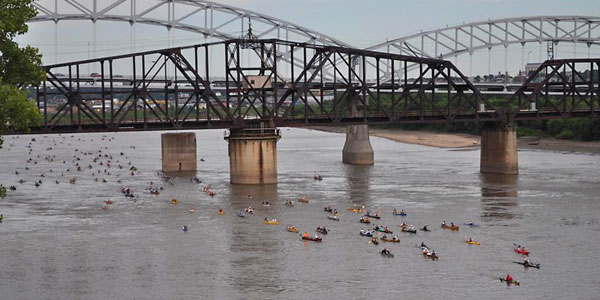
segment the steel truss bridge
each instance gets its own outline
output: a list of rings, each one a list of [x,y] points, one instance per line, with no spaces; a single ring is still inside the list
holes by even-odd
[[[35,131],[56,132],[240,127],[266,120],[274,120],[278,126],[298,126],[326,124],[458,122],[509,122],[521,120],[598,116],[599,102],[598,79],[599,59],[571,59],[546,61],[513,93],[515,87],[503,93],[480,92],[449,59],[487,49],[491,60],[491,49],[520,45],[524,54],[524,46],[529,43],[566,43],[587,45],[588,49],[600,46],[600,18],[583,16],[538,16],[490,20],[447,27],[389,40],[364,49],[358,49],[325,34],[280,19],[244,9],[209,1],[191,0],[114,0],[110,1],[40,0],[33,3],[40,14],[29,23],[77,20],[127,22],[134,28],[137,23],[196,33],[201,36],[215,38],[219,42],[108,57],[46,66],[47,80],[37,89],[36,100],[43,117],[43,125]],[[83,72],[89,66],[98,71],[93,77]],[[243,39],[241,35],[249,29],[249,22],[254,30]],[[212,61],[223,61],[215,65],[208,64]]]
[[[36,91],[37,104],[43,115],[43,124],[37,131],[51,132],[226,128],[240,128],[271,119],[278,126],[304,126],[330,124],[420,123],[443,122],[508,122],[539,119],[600,116],[600,95],[598,74],[600,59],[575,59],[546,61],[512,96],[501,98],[484,95],[449,61],[343,47],[296,43],[274,39],[233,39],[226,41],[101,58],[46,66],[47,79]],[[224,70],[209,69],[210,54],[218,51],[225,57]],[[93,89],[85,85],[90,79],[82,71],[86,65],[95,65],[99,73]],[[301,63],[301,67],[277,59],[281,49],[288,49],[292,61]],[[114,73],[115,66],[129,69],[132,76],[127,81]],[[391,80],[385,80],[380,66],[384,63],[391,67]],[[223,86],[217,87],[212,81],[216,74],[225,74]],[[417,75],[409,78],[407,65],[417,65]],[[399,68],[406,74],[400,79],[394,78]],[[242,65],[240,57],[252,57]],[[283,72],[291,74],[288,78],[282,77]]]

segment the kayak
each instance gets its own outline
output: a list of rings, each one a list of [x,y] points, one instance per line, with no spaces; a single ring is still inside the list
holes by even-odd
[[[531,267],[539,269],[540,268],[540,264],[539,263],[535,264],[529,263],[530,264],[523,262],[519,262],[513,261],[514,263],[522,265],[525,267]]]
[[[369,243],[371,243],[375,245],[378,245],[379,243],[378,239],[376,238],[378,237],[373,237],[370,241]]]
[[[432,231],[424,227],[422,228],[421,229],[421,230],[427,232]]]
[[[330,207],[324,207],[324,211],[327,212],[333,212],[333,209]]]
[[[438,260],[440,258],[437,255],[433,254],[432,255],[425,253],[422,254],[427,258],[434,260]]]
[[[300,198],[299,201],[299,202],[304,203],[308,203],[309,201],[309,200],[304,198]]]
[[[381,252],[381,255],[385,257],[393,258],[395,256],[391,253],[387,253]]]
[[[470,241],[466,240],[465,242],[468,244],[473,245],[480,245],[480,242],[474,241]]]
[[[195,209],[194,208],[190,208],[188,211],[191,213],[194,213],[195,211]]]
[[[399,212],[401,213],[396,213],[393,215],[398,216],[407,216],[407,213],[405,212]]]
[[[298,231],[295,227],[291,226],[293,227],[287,227],[287,231],[292,232],[298,232]]]
[[[505,282],[509,285],[512,284],[516,284],[514,285],[520,286],[520,283],[518,281],[514,280],[507,280],[504,278],[499,278],[501,282]]]
[[[395,239],[397,240],[387,238],[383,239],[385,238],[381,238],[382,241],[395,243],[399,243],[400,241],[400,239]]]
[[[472,223],[464,223],[464,225],[473,227],[477,227],[481,226],[477,224],[470,222]]]
[[[338,216],[329,215],[331,216],[327,216],[329,220],[330,219],[335,221],[339,221],[340,220]]]
[[[377,215],[375,215],[365,214],[365,217],[375,218],[376,219],[380,219],[381,217]]]
[[[303,235],[302,239],[305,240],[317,242],[321,242],[322,240],[322,238],[318,237],[304,237]]]
[[[219,215],[224,215],[224,211],[223,210],[219,210],[218,214],[219,212]]]
[[[363,209],[351,208],[347,209],[352,212],[354,212],[359,213],[364,211]]]
[[[279,225],[279,221],[275,219],[271,220],[268,220],[263,222],[264,224],[273,225]]]
[[[514,251],[515,252],[520,254],[527,255],[529,254],[529,251],[521,249],[515,248]]]
[[[375,228],[373,229],[379,232],[388,233],[390,234],[393,233],[392,231],[388,229],[387,230],[384,228],[380,227],[376,229]]]
[[[370,219],[366,218],[362,218],[358,221],[361,223],[370,224],[370,222],[371,224]]]
[[[320,228],[320,227],[315,230],[318,232],[324,234],[328,234],[328,230],[325,228]]]
[[[179,201],[174,199],[169,202],[172,204],[176,204],[174,205],[179,204]]]
[[[447,225],[443,224],[442,223],[441,228],[445,229],[449,229],[454,231],[458,231],[459,230],[459,226],[457,225]]]
[[[362,231],[361,230],[360,235],[363,236],[371,237],[373,236],[372,233],[369,232],[369,233]]]
[[[402,227],[401,231],[404,232],[415,234],[417,233],[417,230],[413,228],[410,228]]]

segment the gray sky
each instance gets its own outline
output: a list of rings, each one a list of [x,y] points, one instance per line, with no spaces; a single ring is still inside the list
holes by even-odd
[[[364,47],[424,30],[429,30],[467,22],[509,17],[545,15],[573,15],[600,16],[600,0],[567,1],[563,0],[421,0],[417,1],[379,0],[361,1],[355,0],[231,0],[220,2],[251,10],[292,22],[329,35],[357,47]],[[65,21],[55,25],[51,22],[31,24],[29,34],[17,39],[21,43],[39,47],[44,56],[43,60],[45,64],[127,53],[132,51],[131,36],[135,34],[135,51],[163,48],[168,47],[171,39],[171,45],[186,45],[205,42],[204,37],[190,33],[177,31],[169,33],[166,29],[147,25],[137,25],[132,29],[128,23],[98,22],[95,26],[89,21]],[[546,45],[528,44],[523,50],[521,46],[509,47],[508,54],[508,71],[513,74],[522,68],[523,53],[529,53],[531,62],[544,59]],[[473,55],[473,63],[467,66],[468,58],[462,57],[452,60],[467,73],[488,73],[487,51]],[[559,44],[560,56],[588,56],[587,47]],[[494,48],[491,72],[496,73],[504,70],[504,49]],[[592,47],[589,54],[596,57],[600,56],[600,47]],[[78,0],[83,4],[92,0]],[[50,0],[39,0],[43,3]],[[100,1],[110,3],[114,1]]]

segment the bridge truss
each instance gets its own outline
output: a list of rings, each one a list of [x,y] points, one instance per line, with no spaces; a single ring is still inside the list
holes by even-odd
[[[475,122],[499,122],[581,116],[600,116],[600,93],[598,89],[599,60],[590,59],[547,61],[513,96],[506,99],[481,94],[451,62],[447,61],[333,46],[322,46],[271,39],[263,40],[234,39],[221,42],[174,48],[46,66],[47,79],[36,91],[37,104],[43,116],[43,124],[39,131],[48,132],[226,128],[242,127],[272,119],[277,126],[297,126],[390,123]],[[387,63],[396,75],[396,68],[405,72],[402,80],[383,81],[380,65]],[[220,51],[225,59],[222,70],[211,70],[208,64],[212,51]],[[292,61],[301,61],[301,67],[277,60],[278,48],[289,48]],[[85,76],[81,70],[93,63],[101,72],[95,77]],[[409,78],[406,72],[409,64],[419,65],[417,75]],[[115,75],[114,67],[131,69],[129,77]],[[240,57],[251,55],[255,58],[242,65]],[[225,80],[215,80],[215,74],[225,74]],[[291,74],[289,78],[282,76],[283,72]]]
[[[494,120],[498,118],[497,113],[477,111],[483,106],[494,111],[494,105],[483,98],[471,83],[448,61],[399,55],[332,46],[321,46],[270,39],[266,40],[234,40],[60,64],[45,67],[47,79],[37,90],[37,103],[43,115],[43,131],[88,131],[239,127],[265,120],[274,120],[278,126],[300,126],[320,124],[351,124],[379,122],[441,122],[457,120]],[[369,69],[370,63],[376,66],[385,61],[394,68],[414,63],[420,65],[418,77],[391,84],[381,82],[377,66]],[[223,52],[225,59],[224,70],[209,70],[211,47]],[[291,58],[302,62],[302,68],[276,60],[277,50],[283,47],[291,48]],[[92,79],[81,72],[88,64],[95,64],[100,73]],[[116,66],[130,68],[132,77],[116,76],[113,71]],[[255,63],[242,64],[239,57],[253,55]],[[214,73],[225,74],[225,80],[213,81]],[[333,70],[332,79],[327,79],[326,70]],[[356,68],[358,60],[367,68]],[[284,71],[292,75],[287,79],[281,75]]]

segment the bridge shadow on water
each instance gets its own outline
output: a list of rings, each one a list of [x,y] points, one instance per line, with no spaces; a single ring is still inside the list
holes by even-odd
[[[350,204],[359,205],[367,205],[370,201],[370,182],[372,173],[374,167],[370,165],[352,165],[344,164],[344,171],[346,175],[348,200]]]
[[[484,221],[505,220],[514,218],[515,214],[510,209],[518,205],[517,199],[518,197],[518,175],[494,174],[480,174],[481,182],[481,194],[482,212],[481,217]]]

